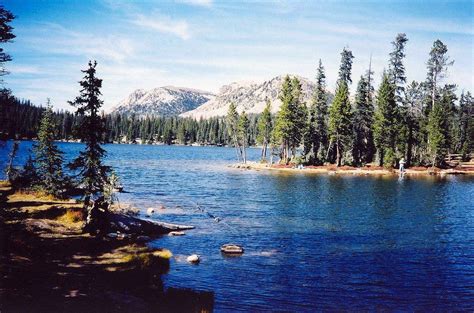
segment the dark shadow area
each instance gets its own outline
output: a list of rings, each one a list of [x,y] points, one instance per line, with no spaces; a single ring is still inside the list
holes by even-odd
[[[68,210],[57,205],[45,210],[27,213],[20,212],[19,207],[24,204],[19,201],[7,206],[8,191],[2,190],[0,194],[1,201],[0,218],[0,312],[7,312],[212,312],[214,304],[214,294],[210,292],[198,292],[191,290],[165,289],[160,276],[169,271],[169,261],[161,258],[145,261],[146,267],[138,253],[124,263],[122,254],[115,258],[114,254],[125,246],[132,246],[138,251],[144,251],[147,247],[138,245],[126,240],[117,240],[87,236],[73,231],[59,234],[47,229],[39,231],[25,222],[25,218],[33,218],[35,222],[52,222]],[[29,207],[37,204],[32,202],[26,202]],[[36,205],[45,205],[43,201]]]

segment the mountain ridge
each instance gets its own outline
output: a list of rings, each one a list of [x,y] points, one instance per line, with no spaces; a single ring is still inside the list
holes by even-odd
[[[166,86],[154,88],[149,90],[137,89],[113,108],[112,112],[131,114],[135,114],[139,116],[176,116],[192,118],[196,119],[213,117],[226,115],[230,103],[234,103],[239,113],[245,110],[249,114],[257,114],[262,112],[266,104],[266,99],[270,99],[272,106],[272,112],[275,113],[279,110],[281,103],[278,97],[284,80],[287,75],[298,78],[302,86],[302,101],[309,104],[316,85],[308,79],[297,75],[286,74],[274,77],[271,79],[260,82],[248,81],[232,82],[221,87],[217,94],[192,88],[184,87]]]

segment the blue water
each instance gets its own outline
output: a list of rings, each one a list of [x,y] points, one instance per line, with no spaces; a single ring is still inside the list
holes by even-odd
[[[235,152],[231,148],[162,146],[106,145],[108,153],[107,163],[115,168],[128,192],[120,195],[120,203],[131,203],[143,209],[164,205],[168,208],[155,215],[157,219],[197,226],[182,237],[164,237],[152,242],[152,246],[169,248],[174,254],[169,274],[164,276],[165,285],[215,292],[215,311],[452,311],[474,311],[474,178],[459,176],[396,179],[383,177],[333,176],[231,169],[226,166],[234,161]],[[229,242],[241,243],[246,249],[242,257],[224,258],[218,250],[221,245]],[[81,144],[59,144],[69,159],[77,154]],[[187,264],[184,257],[194,253],[201,255],[202,261],[198,266]],[[30,143],[22,142],[18,162],[24,163]],[[8,149],[0,147],[0,165],[5,162]],[[260,150],[250,149],[250,158],[256,160]],[[209,215],[220,217],[222,222],[215,222]]]

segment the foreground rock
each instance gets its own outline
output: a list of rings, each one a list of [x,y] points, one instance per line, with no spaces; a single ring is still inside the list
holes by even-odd
[[[137,236],[151,236],[162,235],[167,234],[171,232],[176,232],[185,230],[194,229],[194,226],[174,224],[154,221],[146,219],[143,219],[131,216],[125,214],[109,213],[107,217],[108,220],[106,232],[108,233],[115,232],[127,234]]]
[[[187,257],[187,262],[195,264],[198,264],[200,261],[200,257],[196,254],[194,254]]]

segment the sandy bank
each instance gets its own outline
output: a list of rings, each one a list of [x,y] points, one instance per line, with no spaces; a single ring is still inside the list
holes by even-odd
[[[368,166],[359,168],[346,166],[337,167],[333,165],[329,166],[306,166],[301,169],[300,168],[296,168],[292,165],[287,165],[273,164],[271,167],[269,164],[253,162],[248,162],[245,164],[234,164],[230,165],[231,168],[255,170],[260,170],[277,171],[291,173],[309,173],[316,174],[339,175],[359,175],[363,176],[374,175],[384,175],[399,176],[400,174],[398,170],[394,169],[388,169],[376,166]],[[418,167],[413,167],[405,170],[404,175],[410,176],[449,175],[474,175],[474,168],[464,168],[446,169]]]

